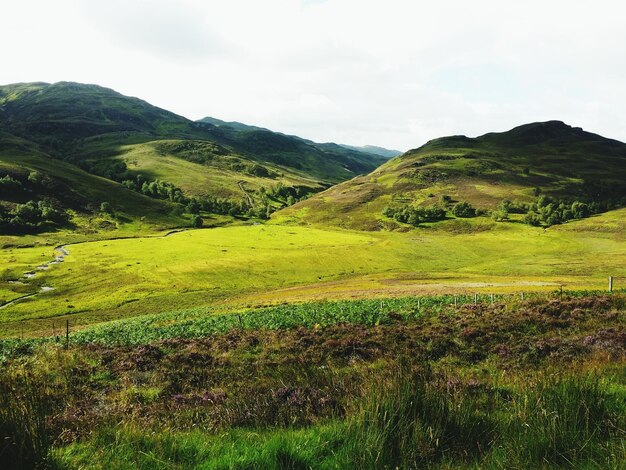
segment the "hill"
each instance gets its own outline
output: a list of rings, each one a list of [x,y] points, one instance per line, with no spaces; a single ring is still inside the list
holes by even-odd
[[[200,213],[206,218],[216,214],[265,218],[270,212],[353,176],[370,171],[383,161],[380,157],[327,144],[319,144],[244,124],[224,126],[219,120],[195,122],[145,102],[96,85],[62,82],[54,84],[28,83],[0,86],[0,180],[4,178],[5,191],[0,188],[0,219],[4,220],[1,232],[14,231],[15,226],[4,222],[16,219],[19,204],[31,201],[36,204],[45,199],[62,214],[68,210],[75,211],[81,216],[94,216],[104,201],[120,216],[112,224],[116,227],[143,217],[149,223],[161,224],[164,214],[173,214],[164,218],[172,226],[188,224],[191,213],[185,218],[179,217],[185,212]],[[48,189],[27,182],[28,176],[36,166],[48,183]],[[51,229],[67,223],[38,220],[32,230]],[[82,187],[98,188],[108,184],[105,192],[84,191]],[[65,214],[65,222],[78,223],[78,218]],[[17,185],[22,187],[18,194],[10,188]],[[80,177],[63,178],[69,172]]]
[[[384,158],[374,152],[369,152],[362,149],[350,148],[332,143],[318,143],[295,136],[286,135],[255,126],[251,126],[236,122],[226,122],[210,117],[206,117],[197,122],[214,125],[217,129],[212,132],[216,140],[237,149],[243,154],[255,160],[267,161],[280,165],[286,165],[291,162],[291,166],[329,182],[334,183],[339,182],[358,174],[369,171],[368,167],[373,169],[384,162]]]
[[[450,210],[456,203],[467,202],[479,213],[487,214],[499,210],[503,200],[511,201],[510,212],[543,211],[541,204],[551,204],[557,208],[563,203],[569,204],[576,200],[597,206],[597,212],[623,205],[626,194],[626,144],[594,134],[558,121],[522,125],[504,133],[491,133],[475,138],[452,136],[433,140],[386,163],[368,175],[354,178],[279,213],[276,220],[289,220],[300,223],[328,224],[352,228],[374,230],[407,226],[382,213],[386,207],[396,210],[406,207],[421,208],[439,207],[447,212],[446,218],[451,218]],[[544,196],[537,207],[537,198]]]
[[[116,182],[88,173],[69,163],[54,159],[36,144],[0,131],[0,234],[26,234],[65,228],[87,236],[98,231],[110,232],[126,225],[127,230],[138,230],[140,226],[145,230],[160,230],[187,223],[184,219],[173,213],[174,203],[155,199],[133,191]],[[103,203],[111,208],[105,212],[101,211]]]

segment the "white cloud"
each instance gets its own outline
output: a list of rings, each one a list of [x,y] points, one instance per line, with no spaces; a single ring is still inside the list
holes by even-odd
[[[243,121],[321,141],[384,145],[404,149],[420,146],[425,140],[447,134],[475,135],[536,120],[559,119],[626,141],[626,53],[626,10],[619,1],[599,0],[595,2],[564,0],[514,2],[493,0],[421,2],[406,0],[278,0],[182,1],[150,0],[56,0],[6,0],[1,8],[3,56],[0,82],[70,80],[102,84],[195,119],[209,114],[222,119]]]

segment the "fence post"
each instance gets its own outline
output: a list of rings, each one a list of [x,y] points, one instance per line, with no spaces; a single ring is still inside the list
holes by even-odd
[[[474,305],[476,305],[478,301],[478,295],[476,294],[474,294]]]
[[[457,298],[455,295],[454,300],[454,306],[457,307]]]
[[[613,288],[613,276],[609,276],[609,292],[612,292]]]
[[[521,292],[521,301],[524,301],[524,292]]]
[[[420,303],[420,299],[418,296],[417,303],[418,311],[420,308],[421,301]]]
[[[65,349],[69,349],[69,319],[67,319],[66,322],[66,345]]]
[[[495,303],[494,302],[494,295],[495,294],[491,293],[491,304]]]

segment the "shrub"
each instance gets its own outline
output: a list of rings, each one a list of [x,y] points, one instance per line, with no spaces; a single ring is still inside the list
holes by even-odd
[[[112,214],[113,212],[112,206],[107,202],[102,202],[100,206],[100,212],[107,214]]]
[[[459,202],[453,206],[451,212],[455,217],[466,218],[474,217],[476,214],[476,210],[467,202]]]
[[[191,223],[192,227],[197,228],[198,228],[202,227],[204,222],[202,218],[198,215],[193,215],[191,219]]]
[[[502,209],[499,209],[492,212],[492,219],[497,222],[503,222],[509,220],[509,215],[507,211]]]

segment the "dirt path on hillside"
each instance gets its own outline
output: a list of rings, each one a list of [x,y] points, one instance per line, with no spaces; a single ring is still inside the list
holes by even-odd
[[[238,181],[238,183],[237,183],[239,187],[244,194],[248,201],[249,206],[252,208],[254,208],[254,202],[252,198],[247,191],[243,185],[244,182],[242,181]]]

